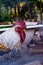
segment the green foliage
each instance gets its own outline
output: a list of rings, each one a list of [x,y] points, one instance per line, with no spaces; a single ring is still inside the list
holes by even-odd
[[[8,7],[13,8],[11,7],[15,7],[15,11],[16,13],[16,6],[17,2],[23,1],[27,2],[25,1],[30,1],[31,5],[32,3],[34,4],[35,3],[37,7],[38,8],[40,9],[40,4],[39,2],[38,4],[39,0],[0,0],[0,22],[7,21],[11,21],[11,23],[14,19],[15,16],[15,20],[16,18],[17,20],[18,16],[15,12],[14,18],[13,16],[12,19],[8,13]],[[31,17],[35,17],[35,13],[36,11],[34,7],[31,7],[31,11],[30,11],[32,15],[31,16]],[[43,5],[42,7],[43,3],[42,5],[41,3],[41,8],[43,8]],[[34,2],[34,3],[33,3],[33,2]]]
[[[15,4],[17,3],[17,0],[0,0],[0,22],[7,21],[13,21],[14,19],[9,16],[8,13],[8,7],[10,7],[11,8],[15,6],[16,8]]]
[[[8,21],[12,21],[13,20],[9,17],[8,13],[8,10],[6,9],[7,8],[2,5],[0,8],[0,22]]]

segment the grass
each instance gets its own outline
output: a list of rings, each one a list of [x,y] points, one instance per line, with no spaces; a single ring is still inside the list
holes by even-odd
[[[0,26],[0,29],[7,28],[11,28],[13,26]]]

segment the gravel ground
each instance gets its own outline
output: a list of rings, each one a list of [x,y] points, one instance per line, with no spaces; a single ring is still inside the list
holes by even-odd
[[[39,63],[43,63],[43,55],[35,55],[31,56],[27,58],[17,59],[19,60],[13,61],[15,60],[11,61],[12,60],[6,61],[0,61],[0,65],[22,65],[33,61],[37,61],[37,60],[41,62]]]

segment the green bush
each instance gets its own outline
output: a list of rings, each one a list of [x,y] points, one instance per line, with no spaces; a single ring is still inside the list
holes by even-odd
[[[8,16],[8,12],[7,8],[2,5],[0,9],[0,22],[11,21],[12,21],[12,17],[11,19],[9,15]]]

